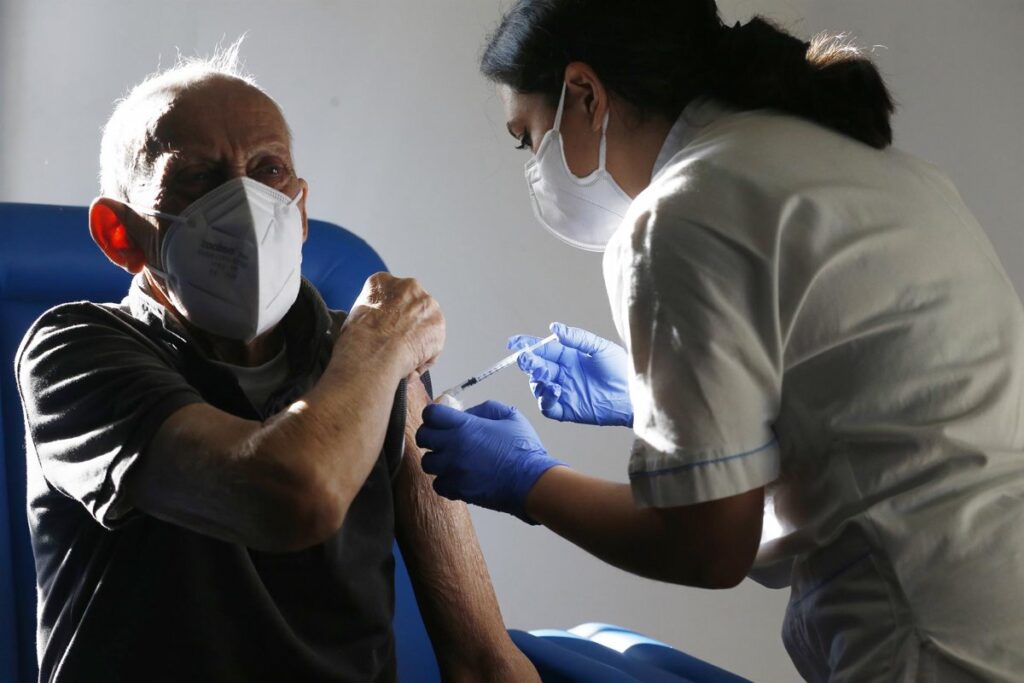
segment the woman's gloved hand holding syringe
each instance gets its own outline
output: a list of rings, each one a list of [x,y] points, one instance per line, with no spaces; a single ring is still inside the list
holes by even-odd
[[[423,415],[424,422],[417,434],[417,444],[430,451],[422,460],[423,470],[436,476],[434,487],[439,495],[515,515],[532,524],[525,507],[528,494],[543,474],[562,463],[549,455],[530,423],[516,408],[494,401],[488,401],[464,411],[439,403],[428,406]],[[584,330],[556,323],[551,326],[555,339],[550,341],[526,335],[513,336],[508,342],[511,350],[534,348],[519,354],[517,361],[520,368],[530,376],[530,385],[544,415],[553,420],[605,426],[632,426],[633,414],[628,392],[629,361],[626,351],[616,344]]]
[[[633,426],[633,411],[628,391],[629,356],[621,346],[587,331],[555,322],[551,328],[558,341],[520,355],[518,359],[519,368],[531,376],[530,386],[544,416],[558,421],[603,426]],[[537,338],[523,335],[509,339],[509,349],[531,346]]]

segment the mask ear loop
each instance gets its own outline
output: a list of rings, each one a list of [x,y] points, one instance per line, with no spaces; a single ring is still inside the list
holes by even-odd
[[[607,131],[610,121],[610,107],[606,112],[602,126],[602,132],[599,147],[599,170],[606,170],[607,144]],[[563,85],[557,109],[553,128],[560,133],[560,126],[564,110],[565,100],[567,89],[567,83],[563,81]]]
[[[183,222],[185,220],[180,216],[158,211],[154,209],[140,206],[129,202],[121,202],[126,206],[133,210],[138,214],[144,215],[167,221],[172,224]],[[162,281],[161,283],[166,289],[170,280],[169,275],[162,268],[158,268],[152,264],[147,262],[145,267],[154,274]],[[163,246],[164,239],[161,237],[160,244],[159,255],[162,267],[164,261]]]
[[[610,107],[606,112],[602,126],[602,130],[601,139],[599,145],[599,170],[606,170],[606,163],[607,131],[610,120]]]
[[[180,216],[161,212],[154,209],[139,206],[135,204],[127,202],[120,202],[139,214],[144,215],[171,222],[178,222],[183,220]]]
[[[567,89],[567,83],[563,81],[563,84],[557,109],[553,127],[554,130],[560,132],[560,126],[564,110],[565,100]]]

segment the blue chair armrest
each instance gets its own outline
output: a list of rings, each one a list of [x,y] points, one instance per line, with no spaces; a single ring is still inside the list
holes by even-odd
[[[571,634],[600,644],[621,654],[630,660],[651,665],[696,683],[750,683],[748,680],[651,638],[617,626],[599,623],[587,623],[569,630]]]
[[[510,631],[514,642],[533,662],[545,683],[618,683],[628,681],[647,683],[751,683],[745,679],[673,648],[668,645],[620,627],[598,623],[587,623],[566,631],[556,630],[540,630],[529,633]]]

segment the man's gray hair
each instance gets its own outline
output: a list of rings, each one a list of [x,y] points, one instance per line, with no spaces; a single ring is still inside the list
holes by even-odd
[[[173,67],[157,71],[132,88],[117,104],[103,131],[100,153],[100,190],[102,195],[123,201],[129,201],[133,190],[143,183],[151,181],[154,161],[160,150],[152,148],[152,134],[162,115],[167,112],[177,95],[212,78],[226,78],[241,81],[263,92],[242,65],[239,54],[244,35],[226,47],[217,47],[210,57],[184,57],[179,55]]]

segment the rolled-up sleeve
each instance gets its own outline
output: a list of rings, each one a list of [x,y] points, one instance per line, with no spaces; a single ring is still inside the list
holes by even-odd
[[[176,369],[142,338],[99,305],[75,304],[48,311],[30,330],[23,341],[16,360],[16,373],[24,411],[29,455],[37,458],[48,485],[78,502],[104,527],[113,528],[131,516],[132,508],[123,491],[127,475],[166,418],[183,406],[203,400]]]
[[[668,204],[654,205],[638,215],[616,235],[605,258],[605,275],[616,325],[634,363],[630,386],[636,438],[628,470],[636,502],[641,506],[666,507],[692,504],[733,496],[772,482],[779,475],[780,454],[772,427],[779,410],[781,387],[781,358],[774,265],[755,241],[747,239],[738,226],[714,226],[680,218]]]

